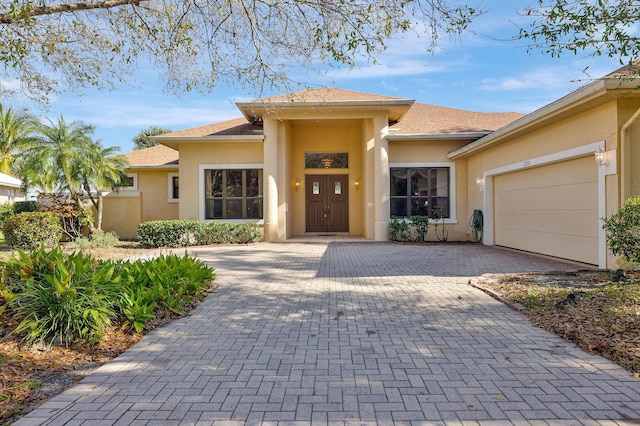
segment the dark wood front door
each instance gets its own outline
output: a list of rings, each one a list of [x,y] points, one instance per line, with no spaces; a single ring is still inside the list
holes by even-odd
[[[310,175],[306,177],[305,189],[306,195],[306,232],[349,232],[348,194],[348,175]]]

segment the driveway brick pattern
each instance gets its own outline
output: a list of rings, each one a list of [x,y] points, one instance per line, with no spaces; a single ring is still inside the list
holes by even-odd
[[[193,249],[193,253],[217,269],[219,289],[187,317],[152,332],[117,359],[99,368],[75,387],[48,402],[17,423],[21,425],[57,424],[74,425],[354,424],[635,424],[640,423],[640,381],[605,359],[582,352],[573,345],[532,325],[521,315],[467,284],[470,277],[488,273],[565,270],[575,265],[495,248],[472,245],[438,245],[428,246],[365,242],[317,243],[306,241]]]

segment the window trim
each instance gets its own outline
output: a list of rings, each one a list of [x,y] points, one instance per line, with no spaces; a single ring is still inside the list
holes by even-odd
[[[219,221],[235,223],[249,223],[264,224],[264,218],[260,219],[205,219],[205,174],[206,170],[252,169],[262,169],[264,174],[264,163],[256,163],[252,164],[248,163],[242,164],[199,164],[198,183],[198,203],[199,221]],[[263,187],[263,198],[267,196]]]
[[[133,185],[127,186],[123,186],[121,189],[124,191],[137,191],[138,189],[138,173],[126,173],[126,177],[133,178]]]
[[[173,179],[177,177],[178,178],[180,177],[178,173],[168,173],[168,198],[167,202],[170,203],[178,203],[179,201],[179,196],[178,198],[174,197],[173,190]]]
[[[391,168],[449,168],[449,218],[444,219],[444,224],[457,224],[458,222],[457,218],[456,169],[456,162],[421,162],[419,163],[389,163],[389,176]],[[443,220],[430,219],[430,223],[443,223]]]

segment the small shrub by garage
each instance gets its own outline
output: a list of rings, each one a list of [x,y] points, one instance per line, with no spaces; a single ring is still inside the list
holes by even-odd
[[[140,244],[150,247],[183,247],[196,245],[225,244],[240,244],[254,242],[261,238],[261,234],[256,224],[241,224],[221,222],[204,222],[192,220],[164,220],[145,222],[140,224],[137,229]]]
[[[59,242],[62,235],[62,228],[59,217],[55,213],[49,212],[26,212],[8,216],[5,220],[3,231],[6,240],[8,244],[15,248],[30,250],[41,245],[50,246],[56,245]]]
[[[603,226],[607,233],[608,245],[612,254],[623,257],[628,262],[632,264],[640,264],[640,197],[636,197],[627,199],[624,205],[614,214],[605,221]]]

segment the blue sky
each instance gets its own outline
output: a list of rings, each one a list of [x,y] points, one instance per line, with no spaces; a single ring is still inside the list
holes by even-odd
[[[390,42],[388,51],[379,56],[377,65],[365,63],[353,69],[329,68],[301,72],[306,83],[312,86],[330,86],[397,97],[414,99],[419,102],[476,111],[511,111],[529,113],[588,83],[590,77],[599,77],[619,67],[617,59],[593,58],[585,54],[575,56],[568,54],[560,58],[552,58],[539,50],[527,53],[526,42],[510,40],[518,33],[517,24],[527,24],[527,18],[517,14],[531,0],[485,1],[488,13],[474,21],[469,32],[456,40],[442,39],[441,48],[434,54],[426,53],[426,42],[414,34]],[[46,110],[36,105],[9,101],[12,105],[28,107],[31,112],[54,119],[61,115],[68,121],[81,120],[96,127],[95,137],[101,139],[105,146],[119,146],[123,153],[133,150],[131,140],[141,129],[154,125],[179,130],[241,116],[233,102],[252,99],[254,94],[237,87],[219,86],[210,94],[189,93],[179,96],[163,94],[162,85],[152,70],[143,69],[137,74],[138,86],[111,90],[89,90],[82,96],[58,94]]]

